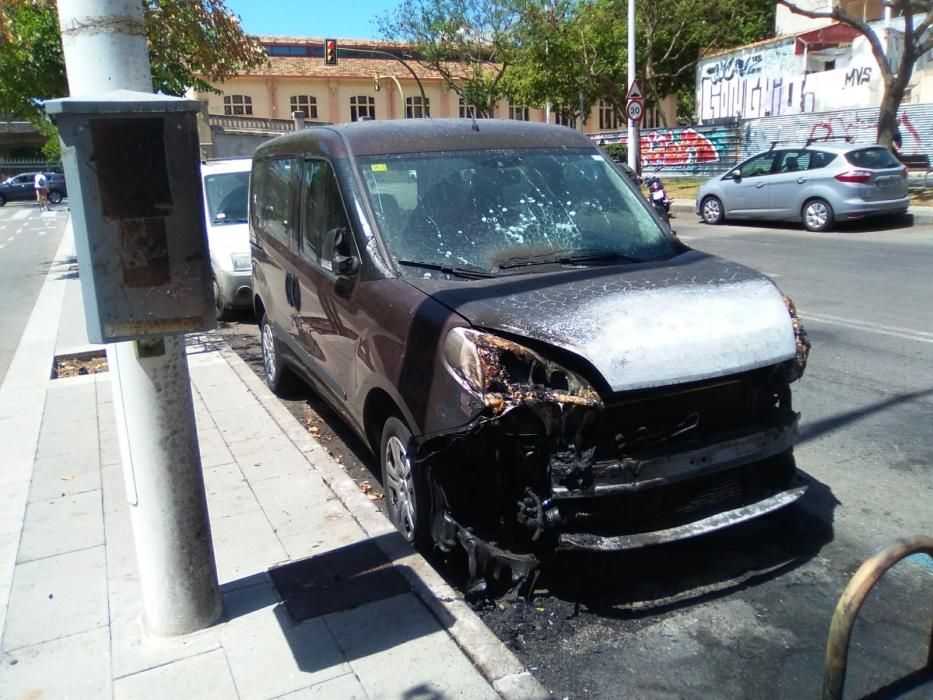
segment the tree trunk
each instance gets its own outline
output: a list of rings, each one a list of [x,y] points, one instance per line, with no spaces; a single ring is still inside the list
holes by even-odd
[[[877,134],[876,142],[890,148],[895,134],[898,129],[897,113],[912,73],[912,64],[906,67],[902,65],[900,70],[886,84],[879,111]]]

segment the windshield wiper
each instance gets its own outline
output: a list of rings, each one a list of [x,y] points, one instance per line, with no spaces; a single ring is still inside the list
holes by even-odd
[[[476,279],[477,278],[489,278],[496,275],[476,266],[452,266],[439,263],[405,260],[400,259],[395,261],[400,265],[434,270],[466,278]]]
[[[541,254],[524,257],[519,256],[510,258],[505,262],[499,265],[499,269],[505,269],[528,266],[548,264],[601,263],[620,262],[639,263],[645,261],[615,251],[583,250],[560,250],[545,254]]]

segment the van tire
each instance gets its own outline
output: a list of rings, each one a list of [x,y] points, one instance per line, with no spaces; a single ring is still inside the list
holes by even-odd
[[[383,427],[379,454],[387,514],[391,522],[408,542],[417,547],[423,547],[430,543],[427,490],[424,479],[414,462],[414,445],[411,432],[402,420],[392,415],[386,421]]]
[[[217,320],[223,322],[230,320],[231,316],[230,309],[224,303],[221,296],[221,291],[218,283],[215,278],[213,282],[213,286],[215,313]]]
[[[285,365],[280,351],[278,341],[275,337],[271,324],[265,315],[260,320],[260,341],[264,370],[264,375],[267,384],[274,394],[281,396],[287,393],[291,383],[291,376],[288,369]]]

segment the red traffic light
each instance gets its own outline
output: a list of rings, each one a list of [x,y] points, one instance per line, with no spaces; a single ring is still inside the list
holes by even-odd
[[[337,65],[337,41],[334,39],[325,39],[325,65]]]

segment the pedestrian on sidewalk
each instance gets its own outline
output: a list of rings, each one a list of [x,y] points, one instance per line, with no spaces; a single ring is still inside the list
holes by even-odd
[[[48,192],[49,190],[46,176],[41,171],[35,174],[34,182],[34,186],[36,193],[36,198],[39,209],[48,210]]]

